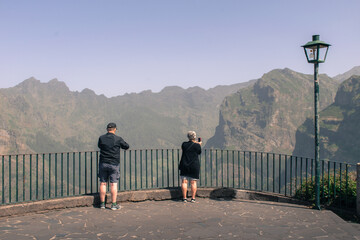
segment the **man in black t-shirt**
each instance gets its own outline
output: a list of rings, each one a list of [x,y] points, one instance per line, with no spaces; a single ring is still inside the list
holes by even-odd
[[[117,129],[115,123],[109,123],[107,126],[107,134],[100,136],[98,142],[98,147],[100,148],[100,152],[99,171],[98,175],[100,182],[100,208],[105,210],[105,204],[106,186],[108,181],[110,181],[110,188],[112,204],[111,207],[112,210],[117,210],[121,207],[116,203],[117,193],[117,185],[120,173],[119,174],[120,154],[120,149],[128,149],[129,145],[120,137],[114,134]]]

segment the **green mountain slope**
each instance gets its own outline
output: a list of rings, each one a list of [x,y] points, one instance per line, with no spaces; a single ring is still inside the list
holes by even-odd
[[[47,83],[42,83],[33,77],[12,88],[0,89],[0,109],[1,113],[0,120],[0,154],[38,152],[86,151],[97,149],[97,137],[106,132],[105,127],[108,122],[117,122],[120,135],[134,148],[167,148],[178,147],[186,138],[186,131],[191,130],[197,131],[205,140],[214,134],[215,128],[218,123],[218,113],[221,102],[225,96],[235,92],[239,89],[252,83],[250,82],[225,86],[220,86],[207,90],[196,88],[183,89],[179,87],[168,87],[157,93],[147,91],[137,94],[126,94],[122,96],[108,98],[103,95],[97,95],[91,90],[85,89],[81,92],[71,92],[64,83],[54,79]]]
[[[353,76],[342,83],[336,95],[335,102],[325,109],[320,112],[320,158],[336,161],[343,161],[351,163],[355,163],[359,162],[360,150],[360,141],[359,137],[360,133],[360,76]],[[296,146],[293,154],[314,157],[314,124],[313,119],[307,119],[299,128],[296,134]]]
[[[262,76],[254,85],[241,89],[237,92],[225,98],[220,108],[219,121],[219,125],[216,129],[215,135],[207,142],[206,147],[227,148],[233,148],[251,151],[260,151],[286,153],[291,153],[295,145],[295,133],[297,129],[313,111],[313,76],[301,74],[288,69],[274,70]],[[320,75],[320,105],[322,109],[332,103],[339,83],[325,75]]]

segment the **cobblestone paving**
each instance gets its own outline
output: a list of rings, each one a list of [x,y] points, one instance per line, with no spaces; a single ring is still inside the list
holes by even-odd
[[[178,201],[149,201],[134,203],[123,203],[121,210],[113,211],[108,208],[104,210],[98,208],[88,207],[67,209],[56,211],[4,218],[0,218],[0,239],[126,239],[322,239],[355,239],[360,240],[360,225],[346,222],[330,211],[325,210],[319,211],[296,205],[279,203],[236,200],[229,201],[225,200],[197,199],[196,203],[185,203]]]

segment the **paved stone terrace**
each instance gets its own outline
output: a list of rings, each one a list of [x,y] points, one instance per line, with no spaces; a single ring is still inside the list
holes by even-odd
[[[358,224],[348,223],[330,211],[326,210],[318,211],[304,206],[292,204],[234,199],[233,200],[198,198],[196,203],[186,203],[176,200],[131,202],[122,203],[122,210],[114,211],[107,209],[103,210],[92,207],[82,207],[51,211],[40,213],[32,213],[22,216],[4,217],[0,218],[0,239],[132,239],[345,239],[355,239],[360,240],[360,228]]]

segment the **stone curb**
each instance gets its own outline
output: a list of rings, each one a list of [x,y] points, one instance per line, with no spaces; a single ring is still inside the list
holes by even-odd
[[[23,215],[29,213],[41,212],[53,210],[78,207],[95,206],[99,206],[99,197],[98,193],[93,195],[87,195],[46,200],[7,205],[0,206],[0,217]],[[197,196],[204,198],[227,198],[249,200],[267,201],[308,205],[308,204],[289,197],[275,194],[228,188],[199,188],[197,191]],[[162,200],[181,199],[181,192],[180,188],[169,188],[167,189],[141,190],[137,191],[119,192],[117,199],[118,202],[136,202],[150,200],[160,201]],[[107,203],[110,203],[110,194],[106,195]]]

